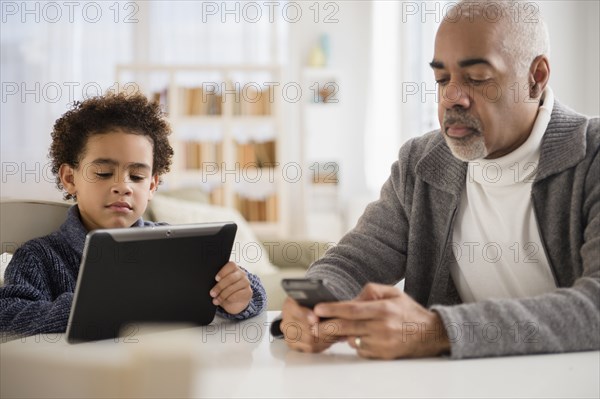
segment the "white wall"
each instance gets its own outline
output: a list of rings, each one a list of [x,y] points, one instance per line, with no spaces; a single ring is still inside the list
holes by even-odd
[[[367,93],[368,60],[370,40],[371,6],[368,1],[335,2],[339,9],[334,16],[339,21],[334,23],[323,23],[324,16],[335,10],[331,8],[325,9],[325,5],[332,2],[323,1],[318,3],[321,11],[318,23],[314,19],[314,12],[308,8],[315,2],[302,2],[303,10],[307,16],[296,23],[289,25],[289,62],[288,79],[295,82],[302,82],[302,68],[308,65],[309,51],[318,41],[322,33],[329,34],[331,53],[329,67],[340,73],[339,100],[340,117],[336,122],[340,136],[337,145],[328,149],[332,160],[338,160],[340,164],[340,181],[339,188],[341,203],[345,204],[348,200],[365,192],[366,188],[364,172],[364,154],[363,150],[365,111],[365,100]],[[289,144],[288,155],[291,160],[301,160],[301,104],[287,104],[287,117],[289,133]],[[300,185],[291,187],[290,197],[292,209],[299,210],[291,215],[292,234],[303,234],[301,227],[304,222],[302,210],[302,190]],[[310,171],[304,170],[306,178]]]
[[[600,17],[600,1],[595,0],[571,1],[543,1],[539,2],[542,15],[547,23],[550,36],[551,50],[550,62],[551,70],[550,84],[554,91],[557,98],[564,104],[583,114],[592,115],[600,115],[600,33],[599,29]]]

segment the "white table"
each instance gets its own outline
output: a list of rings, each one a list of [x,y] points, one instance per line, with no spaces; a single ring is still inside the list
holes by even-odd
[[[218,320],[206,327],[171,326],[157,330],[130,330],[127,336],[121,339],[74,345],[67,344],[61,334],[41,335],[0,344],[0,397],[79,397],[83,396],[122,397],[126,396],[149,397],[341,397],[345,398],[362,397],[600,397],[600,351],[553,355],[543,355],[464,360],[459,361],[440,358],[411,360],[379,361],[360,359],[346,343],[336,344],[323,354],[305,354],[289,350],[283,340],[274,340],[269,333],[270,322],[279,312],[270,312],[241,323],[231,323]]]

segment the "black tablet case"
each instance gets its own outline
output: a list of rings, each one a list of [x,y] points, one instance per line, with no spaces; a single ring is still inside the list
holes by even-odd
[[[215,275],[229,260],[237,225],[233,223],[208,223],[200,224],[97,230],[90,232],[87,237],[67,331],[67,339],[70,343],[114,338],[118,337],[121,329],[127,325],[135,327],[136,323],[191,323],[199,325],[207,325],[213,320],[216,310],[208,291],[216,284]]]

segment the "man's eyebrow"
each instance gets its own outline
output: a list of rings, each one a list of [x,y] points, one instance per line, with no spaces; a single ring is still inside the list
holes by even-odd
[[[104,165],[115,166],[119,166],[119,163],[115,160],[108,158],[99,158],[92,161],[93,164]],[[133,162],[135,163],[131,163],[127,164],[127,168],[144,169],[152,170],[151,169],[151,168],[148,164],[139,162]]]
[[[463,60],[458,62],[458,65],[462,68],[463,68],[475,65],[482,64],[489,66],[492,66],[490,62],[487,60],[483,58],[471,58],[473,59],[469,59]]]
[[[483,58],[470,58],[472,59],[467,59],[459,61],[458,63],[459,67],[464,68],[475,65],[482,64],[492,67],[491,63],[487,60]],[[434,60],[429,64],[431,68],[436,69],[444,69],[445,67],[444,63],[440,61]]]
[[[445,68],[443,63],[439,61],[435,60],[434,60],[429,64],[431,68],[436,69],[443,69]]]

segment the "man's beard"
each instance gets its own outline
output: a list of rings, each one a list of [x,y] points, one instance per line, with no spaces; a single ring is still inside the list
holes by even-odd
[[[462,108],[453,108],[445,111],[442,126],[443,135],[453,155],[462,161],[466,162],[478,159],[485,158],[488,154],[484,138],[482,132],[481,123],[475,118],[470,115]],[[459,124],[464,126],[472,131],[469,135],[459,138],[449,136],[446,131],[446,125]]]

